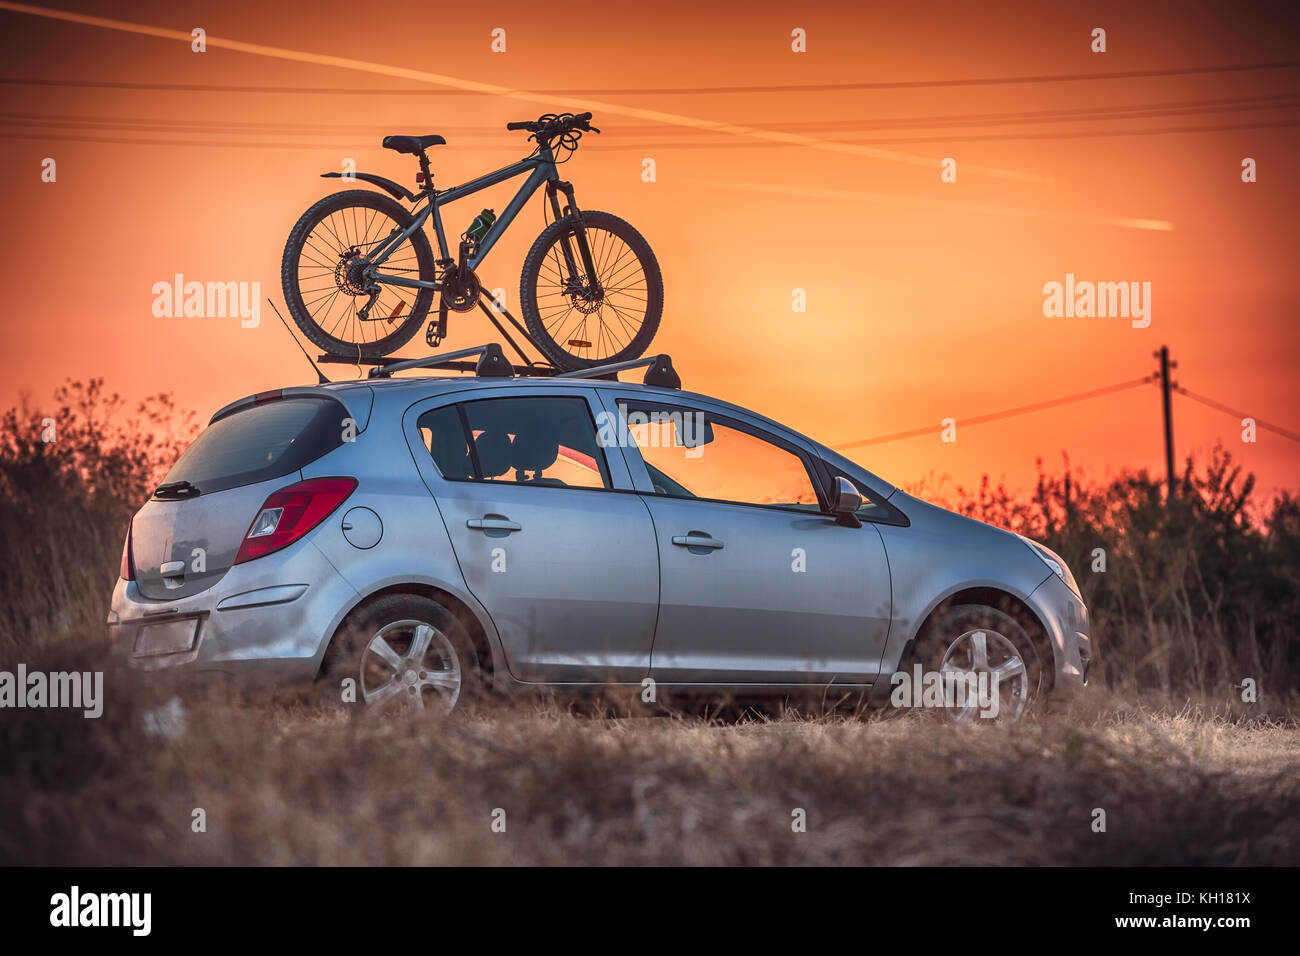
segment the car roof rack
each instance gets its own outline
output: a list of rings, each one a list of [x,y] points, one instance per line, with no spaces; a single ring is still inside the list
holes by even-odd
[[[464,371],[473,371],[478,377],[511,377],[517,374],[532,374],[551,375],[558,371],[549,367],[515,367],[507,360],[500,345],[495,342],[446,353],[439,353],[421,358],[385,362],[371,369],[368,374],[370,378],[390,378],[394,372],[410,369],[443,368]],[[477,360],[472,363],[464,360],[477,355]]]
[[[682,386],[680,377],[673,367],[671,357],[665,353],[621,362],[599,365],[589,368],[556,373],[555,378],[605,378],[617,381],[617,372],[625,370],[646,366],[647,370],[643,379],[644,384],[654,386],[680,390]]]
[[[675,370],[669,355],[659,354],[621,362],[598,365],[589,368],[567,371],[543,364],[511,365],[499,343],[486,343],[478,346],[412,359],[373,358],[361,360],[374,366],[367,372],[370,378],[391,378],[395,372],[416,369],[442,369],[473,372],[476,376],[487,378],[506,378],[524,376],[618,380],[618,372],[634,368],[647,367],[643,384],[680,390],[682,386],[680,377]],[[358,360],[345,356],[330,354],[319,356],[321,362],[359,364]]]

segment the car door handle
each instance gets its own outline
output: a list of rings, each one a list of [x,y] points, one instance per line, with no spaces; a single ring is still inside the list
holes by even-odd
[[[486,514],[481,518],[473,518],[466,520],[467,527],[474,530],[514,532],[521,530],[521,525],[505,516],[497,514]]]
[[[705,533],[696,531],[692,531],[685,535],[673,536],[671,541],[675,545],[690,548],[722,549],[724,545],[723,541],[716,539]]]

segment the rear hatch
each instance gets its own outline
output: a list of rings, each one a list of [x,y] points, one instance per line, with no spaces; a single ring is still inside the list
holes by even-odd
[[[269,393],[239,402],[220,411],[176,463],[132,522],[131,547],[137,585],[142,595],[150,599],[172,600],[197,594],[217,584],[231,567],[248,529],[269,494],[301,478],[300,469],[341,444],[351,415],[346,405],[328,391],[318,390],[303,394]]]

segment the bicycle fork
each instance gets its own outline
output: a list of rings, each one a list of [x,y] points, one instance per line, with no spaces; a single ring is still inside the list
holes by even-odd
[[[566,292],[575,295],[582,295],[593,301],[599,301],[603,297],[590,247],[582,214],[575,201],[573,185],[567,181],[552,180],[547,183],[546,192],[556,220],[571,218],[574,224],[572,236],[562,236],[560,244],[569,274],[566,284]],[[567,200],[567,206],[562,211],[557,192],[563,192]],[[579,280],[579,275],[584,275],[588,281],[585,290]],[[578,254],[575,258],[571,237],[576,241]]]

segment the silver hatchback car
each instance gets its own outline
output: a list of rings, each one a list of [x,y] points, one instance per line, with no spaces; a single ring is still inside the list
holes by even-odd
[[[219,410],[131,522],[108,620],[114,646],[137,667],[328,681],[359,701],[451,710],[478,690],[625,686],[670,694],[791,695],[835,688],[877,702],[932,703],[919,684],[992,686],[992,697],[942,697],[949,713],[1018,716],[1035,698],[1084,686],[1091,656],[1086,607],[1063,559],[1038,543],[924,503],[816,442],[747,409],[683,390],[667,356],[555,376],[517,375],[496,346],[403,364],[460,368],[476,374],[394,378],[395,364],[356,382],[287,388],[246,397]],[[620,381],[617,372],[648,364],[644,385]]]

